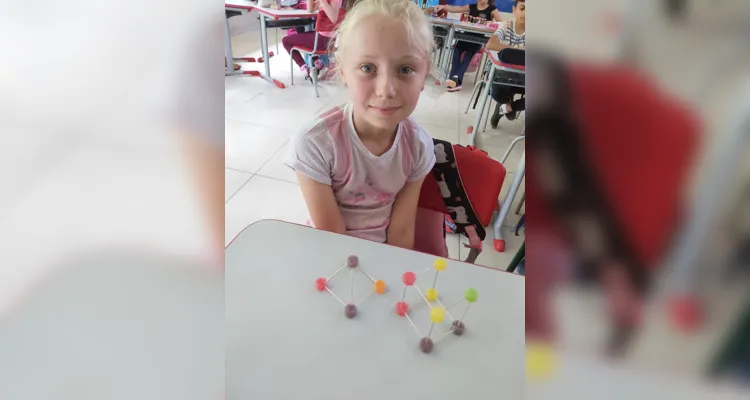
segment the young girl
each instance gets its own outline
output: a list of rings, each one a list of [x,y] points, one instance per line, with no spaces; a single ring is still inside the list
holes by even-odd
[[[316,228],[407,248],[413,248],[417,207],[422,181],[436,163],[432,139],[410,116],[415,108],[429,72],[433,39],[431,24],[420,8],[408,0],[361,0],[349,12],[337,32],[335,57],[338,63],[340,78],[350,94],[350,102],[322,113],[311,125],[294,135],[291,150],[285,163],[296,171],[301,188],[312,222]]]
[[[469,66],[473,57],[482,47],[480,44],[461,41],[457,41],[453,54],[452,65],[446,85],[448,91],[457,91],[461,89],[463,77]],[[444,10],[451,13],[468,13],[471,18],[491,21],[502,22],[500,14],[496,7],[489,2],[495,0],[478,0],[477,4],[472,4],[461,6],[452,6],[440,5],[435,7],[435,11],[440,11]]]
[[[335,24],[339,21],[341,7],[347,11],[356,0],[308,0],[306,9],[310,12],[317,7],[319,10],[319,18],[326,18]],[[287,36],[282,39],[282,46],[289,52],[295,46],[313,48],[315,44],[316,31],[309,31]],[[323,50],[329,47],[329,43],[335,32],[318,31],[317,49]],[[295,62],[300,68],[305,76],[309,76],[308,68],[302,56],[299,52],[293,52],[292,57]]]

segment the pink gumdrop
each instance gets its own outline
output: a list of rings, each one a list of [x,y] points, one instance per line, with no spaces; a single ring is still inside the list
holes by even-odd
[[[408,304],[404,302],[398,302],[396,305],[396,311],[399,316],[405,316],[408,312]]]
[[[327,280],[324,278],[318,278],[315,282],[316,289],[319,291],[324,291],[326,287]]]
[[[412,272],[407,272],[403,274],[403,281],[405,285],[410,286],[414,284],[416,280],[416,275]]]

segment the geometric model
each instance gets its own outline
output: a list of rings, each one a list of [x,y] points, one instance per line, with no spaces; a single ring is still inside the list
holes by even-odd
[[[354,301],[354,279],[355,269],[366,276],[373,284],[373,291],[359,301],[360,304],[373,293],[383,294],[386,290],[386,286],[384,281],[374,279],[359,266],[359,261],[357,255],[352,255],[347,258],[347,262],[332,275],[327,278],[318,278],[315,282],[316,289],[321,292],[326,290],[338,301],[344,306],[344,312],[346,317],[350,319],[357,315],[357,307]],[[350,270],[350,279],[351,283],[350,294],[350,300],[347,304],[328,287],[328,282],[338,275],[343,270],[348,267]]]
[[[438,292],[435,286],[437,282],[439,273],[447,268],[445,259],[437,259],[434,263],[435,274],[431,287],[424,292],[416,284],[416,275],[431,270],[427,269],[416,274],[413,272],[408,272],[404,273],[402,279],[405,286],[401,299],[396,305],[396,313],[400,316],[405,317],[420,337],[420,342],[419,346],[422,352],[426,353],[430,353],[436,343],[448,336],[452,333],[457,336],[461,336],[465,330],[465,326],[463,320],[469,308],[478,298],[478,294],[476,290],[472,288],[467,289],[464,296],[467,304],[459,319],[454,319],[448,310],[452,305],[446,308],[438,298]],[[419,302],[424,301],[427,305],[430,312],[431,325],[426,336],[423,336],[412,320],[409,316],[409,303],[404,302],[406,292],[409,287],[414,288],[419,294],[421,298],[416,301]],[[433,342],[431,336],[434,326],[443,322],[446,315],[450,318],[450,329]],[[437,305],[433,306],[434,301]]]

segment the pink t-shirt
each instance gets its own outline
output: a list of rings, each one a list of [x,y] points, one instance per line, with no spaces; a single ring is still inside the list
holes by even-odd
[[[331,4],[336,15],[339,15],[339,11],[343,4],[343,0],[330,0],[330,4]],[[322,36],[333,38],[335,34],[335,31],[319,31],[318,33]],[[319,13],[325,13],[325,11],[321,4],[319,7]],[[333,23],[339,24],[342,22],[337,20]],[[330,17],[329,15],[329,19],[331,19]]]
[[[400,123],[393,145],[387,152],[378,157],[371,153],[360,140],[354,128],[351,104],[346,104],[327,111],[318,116],[313,123],[293,136],[291,150],[285,161],[286,165],[314,180],[332,187],[349,235],[379,242],[385,242],[393,204],[396,196],[407,182],[420,181],[431,171],[435,162],[435,156],[432,138],[411,118]]]

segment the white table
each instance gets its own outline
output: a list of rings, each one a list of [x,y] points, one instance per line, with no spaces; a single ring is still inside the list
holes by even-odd
[[[228,22],[228,18],[225,18],[225,60],[227,67],[225,72],[225,76],[244,75],[259,76],[259,71],[234,71],[233,66],[234,61],[254,62],[259,61],[254,58],[248,57],[243,57],[237,58],[233,57],[233,53],[232,49]],[[255,4],[247,0],[234,0],[229,2],[225,2],[225,10],[232,11],[237,11],[244,14],[252,10]]]
[[[463,22],[457,19],[449,18],[440,18],[429,16],[432,26],[436,26],[448,28],[448,35],[444,43],[444,51],[437,64],[430,73],[442,83],[447,79],[450,72],[451,64],[451,49],[453,45],[454,37],[456,32],[480,34],[485,36],[489,39],[494,32],[489,26],[467,22]]]
[[[463,311],[463,304],[452,308],[448,304],[461,299],[465,289],[471,286],[478,290],[479,298],[465,316],[466,332],[460,337],[450,336],[436,344],[431,354],[424,354],[418,349],[419,338],[409,322],[395,313],[395,305],[402,295],[401,275],[407,270],[418,272],[432,267],[435,258],[428,255],[279,221],[261,221],[246,228],[227,246],[225,277],[227,399],[355,399],[362,400],[403,399],[522,399],[524,390],[524,277],[449,259],[436,285],[443,303],[451,310]],[[326,292],[317,292],[313,281],[320,277],[327,277],[344,264],[350,254],[359,256],[361,267],[374,278],[384,280],[390,289],[384,294],[370,296],[359,308],[358,315],[352,320],[345,318],[342,305]],[[429,312],[422,301],[413,305],[410,314],[423,335],[429,327]],[[342,298],[349,298],[349,273],[331,280],[331,288]],[[368,292],[373,285],[365,278],[358,276],[355,296]],[[430,286],[434,274],[431,270],[417,276],[423,290]],[[445,332],[446,326],[436,326],[434,332]],[[407,298],[415,298],[411,290]]]
[[[748,400],[747,389],[734,386],[725,383],[689,381],[654,371],[646,371],[614,365],[608,361],[591,359],[563,353],[556,356],[557,367],[551,379],[541,382],[530,382],[525,397],[532,400],[561,399],[592,400],[672,399],[691,400]]]
[[[260,77],[272,83],[281,89],[285,88],[284,83],[271,77],[270,69],[267,33],[267,20],[311,18],[317,17],[318,11],[316,10],[309,12],[305,10],[289,9],[276,9],[269,7],[262,7],[247,0],[233,0],[229,1],[225,1],[225,9],[246,12],[251,10],[255,10],[259,13],[262,57],[259,61],[264,63],[265,74],[255,71],[244,71],[236,73],[228,72],[229,75],[240,74],[245,74]],[[225,49],[227,61],[229,66],[229,59],[232,58],[231,47],[229,43],[228,22],[225,26],[225,32],[226,40]],[[236,60],[255,62],[257,60],[250,58],[240,58]],[[232,69],[231,65],[228,69]]]

